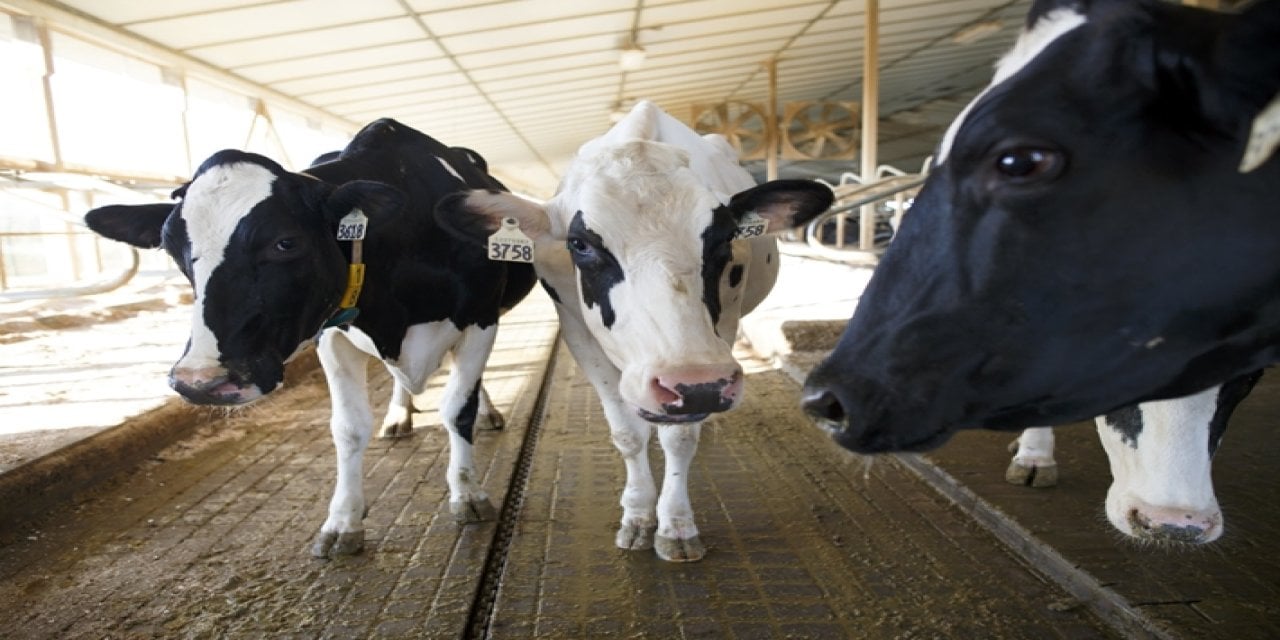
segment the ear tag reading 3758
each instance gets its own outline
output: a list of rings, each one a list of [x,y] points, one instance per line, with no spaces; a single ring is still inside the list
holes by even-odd
[[[517,219],[508,217],[503,219],[501,228],[488,237],[488,256],[490,260],[499,261],[534,263],[534,242],[520,229]]]
[[[336,237],[339,241],[351,241],[364,240],[367,227],[368,219],[359,208],[354,210],[339,220]]]
[[[748,239],[763,236],[767,232],[769,221],[753,212],[749,212],[738,222],[738,227],[734,235],[734,239]]]

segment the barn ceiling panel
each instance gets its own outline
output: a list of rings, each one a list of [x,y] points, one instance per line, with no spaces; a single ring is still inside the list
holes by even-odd
[[[778,101],[861,100],[865,0],[453,0],[167,0],[0,0],[8,12],[38,14],[52,28],[74,34],[87,23],[115,35],[113,49],[172,52],[174,60],[192,60],[194,69],[221,69],[229,78],[341,121],[352,131],[376,117],[394,117],[452,144],[477,148],[495,167],[540,167],[550,185],[566,154],[610,126],[610,113],[643,98],[653,99],[676,116],[689,119],[694,105],[734,101],[764,102],[768,95],[767,61],[777,60]],[[893,152],[908,161],[913,148],[927,154],[945,125],[990,79],[992,65],[1016,37],[1030,0],[879,0],[882,132],[891,132]],[[621,50],[633,42],[645,51],[637,67],[624,69],[619,64]],[[967,45],[954,39],[977,24],[989,30]]]

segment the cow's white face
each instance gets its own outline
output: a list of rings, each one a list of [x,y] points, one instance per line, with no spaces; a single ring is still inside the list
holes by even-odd
[[[718,197],[705,187],[689,167],[684,152],[666,144],[637,141],[607,148],[593,157],[581,158],[559,194],[546,207],[555,228],[563,234],[568,262],[559,266],[572,268],[572,282],[558,282],[559,296],[575,295],[561,304],[575,304],[589,331],[622,375],[620,392],[625,400],[654,415],[669,415],[673,409],[692,414],[728,410],[741,399],[741,369],[731,353],[732,336],[717,335],[722,313],[737,313],[721,301],[737,294],[732,289],[741,287],[741,279],[728,291],[721,291],[721,279],[728,271],[745,269],[743,255],[734,260],[732,236],[738,224],[727,208],[728,195]],[[675,390],[678,385],[704,385],[715,392],[698,400]]]
[[[188,350],[172,369],[171,376],[187,385],[197,386],[206,381],[226,378],[227,372],[223,365],[217,337],[207,320],[206,306],[211,304],[208,287],[212,275],[223,262],[226,252],[241,221],[258,205],[270,197],[276,177],[268,168],[252,163],[241,162],[210,167],[200,174],[188,185],[181,209],[181,218],[186,225],[186,249],[189,253],[190,277],[195,297]],[[237,391],[243,402],[253,401],[265,392],[254,384],[247,384]],[[226,301],[213,300],[213,304],[225,304]]]

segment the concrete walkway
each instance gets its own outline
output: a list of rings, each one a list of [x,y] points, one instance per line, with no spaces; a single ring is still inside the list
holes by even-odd
[[[646,552],[622,552],[612,546],[623,472],[594,395],[563,348],[556,353],[554,312],[540,291],[505,319],[485,383],[510,422],[506,431],[479,433],[476,456],[502,521],[458,528],[449,517],[444,476],[446,441],[431,410],[418,415],[411,439],[375,442],[366,458],[367,549],[360,555],[328,562],[311,559],[305,550],[323,518],[334,477],[327,397],[318,368],[292,368],[286,389],[259,406],[229,414],[185,410],[165,431],[179,442],[159,451],[134,419],[75,445],[82,450],[62,469],[102,468],[87,490],[24,493],[1,501],[0,612],[8,638],[410,637],[883,638],[912,637],[1092,638],[1101,637],[1280,638],[1280,570],[1267,550],[1279,511],[1251,486],[1274,484],[1273,455],[1256,428],[1233,425],[1218,459],[1228,534],[1220,546],[1186,551],[1135,548],[1110,531],[1100,515],[1107,477],[1095,435],[1081,427],[1076,438],[1060,436],[1062,480],[1055,490],[1003,485],[1006,434],[974,434],[924,459],[865,459],[836,448],[798,412],[798,384],[777,367],[801,376],[817,355],[793,349],[780,330],[783,322],[847,319],[869,271],[787,255],[776,293],[743,326],[754,350],[738,350],[747,368],[748,401],[739,410],[709,421],[691,477],[691,496],[709,555],[700,563],[673,566]],[[1262,425],[1274,412],[1280,391],[1266,379],[1237,415]],[[31,479],[29,464],[0,475],[0,492],[26,475],[27,487],[55,486],[62,476]],[[114,437],[113,450],[146,450],[142,463],[95,453]],[[370,369],[380,403],[391,389],[381,366]],[[436,379],[418,406],[431,407],[442,383]]]

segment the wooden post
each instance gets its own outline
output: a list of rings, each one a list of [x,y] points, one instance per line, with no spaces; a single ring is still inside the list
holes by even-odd
[[[778,153],[780,136],[777,107],[777,59],[773,58],[766,62],[768,81],[768,92],[765,130],[766,160],[766,180],[776,180],[778,176]]]
[[[865,22],[862,106],[861,171],[863,184],[868,185],[876,181],[878,138],[878,0],[865,0]],[[861,207],[860,250],[869,251],[874,250],[875,222],[875,205],[869,204]]]

